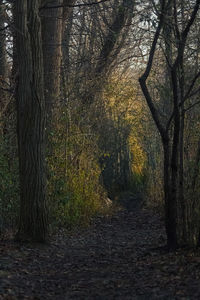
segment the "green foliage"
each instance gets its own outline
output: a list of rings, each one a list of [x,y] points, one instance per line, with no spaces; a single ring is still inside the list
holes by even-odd
[[[77,224],[87,224],[93,215],[100,211],[101,207],[101,196],[104,196],[100,190],[98,179],[100,175],[96,174],[92,175],[92,171],[90,175],[88,172],[89,171],[81,170],[75,177],[73,172],[69,175],[68,179],[69,185],[66,181],[66,188],[65,193],[62,194],[62,199],[58,205],[58,213],[56,217],[57,222],[70,227]]]
[[[129,76],[120,78],[117,75],[112,77],[105,88],[104,95],[106,101],[105,105],[107,118],[104,122],[104,132],[102,140],[102,148],[109,154],[104,160],[105,168],[103,172],[104,181],[112,187],[112,194],[116,194],[124,190],[137,190],[142,189],[144,182],[144,175],[146,164],[146,155],[142,143],[144,133],[144,129],[141,123],[144,118],[144,114],[143,103],[136,96],[138,93],[138,86]]]
[[[5,227],[13,227],[16,223],[18,215],[19,207],[19,197],[18,174],[18,167],[17,160],[9,157],[8,152],[7,144],[5,140],[1,139],[0,144],[0,231],[3,231]]]
[[[49,183],[49,204],[52,223],[63,225],[69,227],[79,224],[88,223],[91,217],[97,213],[106,209],[105,199],[107,194],[113,200],[119,192],[131,189],[135,191],[142,190],[145,180],[146,155],[142,148],[141,132],[143,128],[140,123],[144,116],[142,112],[143,108],[140,100],[136,99],[135,95],[138,94],[137,87],[131,78],[119,79],[117,76],[110,79],[102,94],[95,98],[90,106],[76,95],[72,103],[68,102],[67,107],[63,107],[58,114],[61,118],[55,121],[54,129],[51,134],[51,146],[53,150],[52,156],[48,160],[50,172]]]
[[[67,114],[63,114],[63,118],[60,123],[55,129],[54,134],[52,134],[53,155],[49,159],[50,178],[49,183],[49,205],[50,209],[51,223],[55,225],[64,226],[70,228],[76,225],[87,224],[92,216],[103,210],[103,202],[106,197],[106,193],[100,183],[101,171],[98,162],[97,147],[96,149],[95,137],[82,130],[72,122],[66,131],[66,124],[68,123]],[[76,114],[73,118],[77,118]]]

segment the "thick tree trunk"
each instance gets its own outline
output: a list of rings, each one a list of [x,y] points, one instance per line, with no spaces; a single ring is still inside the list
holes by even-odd
[[[41,11],[42,29],[43,52],[44,72],[45,100],[47,112],[47,133],[51,127],[52,119],[52,114],[53,110],[58,104],[60,93],[61,64],[62,52],[62,35],[63,31],[62,27],[63,23],[63,7],[53,8],[49,8],[58,6],[63,4],[63,0],[55,0],[47,2],[46,7]]]
[[[2,128],[2,120],[5,108],[6,108],[7,102],[7,93],[4,89],[9,88],[6,85],[8,70],[6,55],[6,34],[4,28],[4,24],[5,8],[2,0],[0,0],[0,131]]]
[[[0,74],[1,78],[3,75],[4,77],[7,72],[6,55],[6,34],[4,29],[5,25],[4,26],[5,12],[5,8],[3,2],[3,0],[0,0]]]
[[[44,143],[45,127],[45,108],[43,82],[43,70],[42,47],[40,19],[38,15],[38,0],[33,1],[21,0],[16,1],[16,36],[18,64],[18,79],[16,95],[17,99],[18,142],[19,152],[19,161],[20,181],[21,197],[20,212],[19,229],[16,238],[22,241],[30,240],[44,242],[47,236],[47,214],[45,202],[45,190],[46,186],[45,171]]]

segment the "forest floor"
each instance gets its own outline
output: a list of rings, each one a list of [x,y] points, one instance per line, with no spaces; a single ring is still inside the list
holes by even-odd
[[[118,210],[114,215],[96,218],[90,227],[70,234],[62,231],[47,245],[22,245],[9,241],[2,241],[0,245],[0,299],[12,300],[17,299],[53,299],[57,300],[68,299],[96,299],[108,300],[113,299],[150,299],[200,299],[200,251],[192,251],[180,250],[176,252],[167,252],[164,247],[165,241],[164,225],[161,217],[147,209],[133,208],[129,210],[125,209]]]

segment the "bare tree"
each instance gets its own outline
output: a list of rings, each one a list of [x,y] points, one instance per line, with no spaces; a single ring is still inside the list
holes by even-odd
[[[178,20],[178,14],[177,9],[178,1],[174,0],[162,0],[158,24],[149,54],[149,58],[145,72],[139,79],[142,90],[145,97],[153,118],[161,136],[164,152],[164,185],[165,199],[166,229],[169,248],[175,248],[178,246],[189,245],[196,246],[198,242],[199,230],[199,221],[196,217],[196,211],[199,211],[199,205],[195,207],[192,214],[189,213],[190,209],[188,203],[184,197],[184,158],[183,154],[184,142],[185,102],[199,76],[199,72],[195,74],[186,92],[184,89],[185,84],[184,79],[185,51],[192,25],[194,24],[200,5],[200,1],[196,0],[193,5],[191,14],[187,16],[185,23],[180,30]],[[167,121],[163,122],[158,108],[149,91],[147,84],[147,80],[151,71],[156,50],[159,40],[162,39],[162,30],[165,26],[164,37],[166,34],[166,23],[171,21],[175,34],[175,51],[171,51],[168,44],[166,58],[169,70],[168,73],[170,77],[170,84],[172,88],[172,95],[168,97],[168,101],[172,103],[172,110],[168,117]],[[173,14],[169,13],[173,6]]]

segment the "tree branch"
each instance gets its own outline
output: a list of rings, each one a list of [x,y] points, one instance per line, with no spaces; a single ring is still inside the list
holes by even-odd
[[[193,79],[190,85],[190,87],[189,87],[187,92],[184,97],[184,101],[191,96],[191,92],[196,82],[196,81],[200,76],[200,70]]]
[[[48,3],[41,7],[40,6],[40,10],[43,9],[54,9],[64,7],[72,8],[77,7],[90,6],[94,5],[98,5],[102,3],[110,1],[111,0],[101,0],[97,2],[82,3],[80,4],[69,5],[71,4],[55,5],[49,6]]]
[[[195,5],[191,16],[186,27],[182,33],[181,35],[182,37],[182,41],[185,41],[189,32],[189,31],[195,20],[197,13],[199,9],[200,4],[200,0],[196,0],[196,4]]]
[[[191,27],[193,24],[195,20],[197,13],[199,9],[200,4],[200,0],[196,0],[196,3],[193,10],[190,18],[185,28],[181,34],[181,38],[179,42],[178,52],[177,57],[174,63],[173,68],[173,69],[177,68],[180,62],[183,58],[186,42],[187,37]]]
[[[200,103],[200,101],[198,101],[196,102],[184,109],[184,112],[187,112],[188,111],[197,105],[199,105]]]
[[[155,123],[163,139],[167,138],[166,137],[166,132],[164,128],[161,123],[158,112],[153,102],[152,98],[150,94],[147,86],[146,81],[150,73],[152,66],[158,40],[160,36],[160,33],[162,29],[164,22],[165,8],[169,5],[171,1],[169,0],[166,7],[166,3],[165,0],[162,1],[162,2],[160,18],[158,26],[156,30],[152,44],[150,51],[149,58],[148,60],[146,69],[142,76],[139,78],[139,82],[142,90],[145,97]]]

